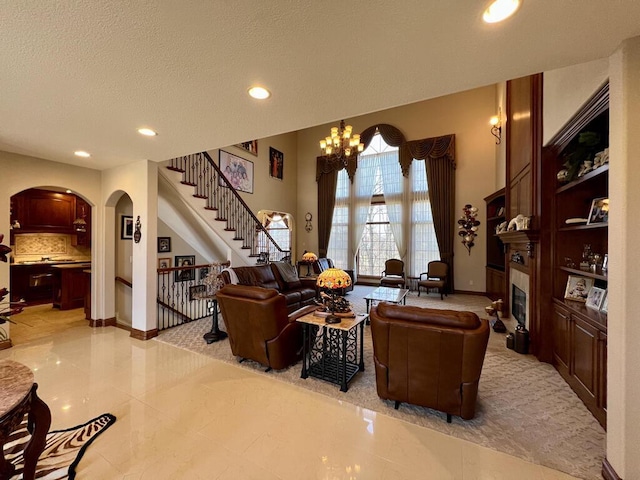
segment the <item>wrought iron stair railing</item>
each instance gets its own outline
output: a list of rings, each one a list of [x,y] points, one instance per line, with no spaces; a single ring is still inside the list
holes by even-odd
[[[182,173],[182,184],[193,186],[195,191],[194,197],[204,199],[206,203],[204,209],[216,212],[215,220],[226,222],[225,231],[235,232],[233,240],[242,242],[242,249],[249,250],[249,257],[259,257],[261,261],[277,261],[281,260],[290,261],[291,257],[290,250],[282,249],[247,205],[207,152],[201,152],[171,159],[167,169]]]

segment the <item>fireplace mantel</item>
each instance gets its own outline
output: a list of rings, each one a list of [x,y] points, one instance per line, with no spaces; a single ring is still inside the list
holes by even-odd
[[[506,246],[510,244],[525,244],[526,246],[527,255],[530,259],[534,257],[534,244],[539,243],[539,231],[535,230],[517,230],[515,231],[509,231],[497,234],[498,237]]]

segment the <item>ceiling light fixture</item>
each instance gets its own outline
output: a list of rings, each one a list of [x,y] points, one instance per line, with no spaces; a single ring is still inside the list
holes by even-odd
[[[248,91],[249,95],[253,98],[261,100],[269,98],[272,94],[265,88],[257,86],[255,86],[248,89]]]
[[[487,23],[495,23],[500,22],[510,17],[517,11],[521,4],[521,0],[494,0],[488,8],[484,11],[483,20]]]
[[[147,136],[155,136],[159,135],[155,131],[148,128],[141,128],[137,131],[141,134]]]
[[[86,158],[90,157],[90,154],[88,152],[84,151],[76,151],[73,153],[77,156],[81,157]]]
[[[347,165],[348,160],[354,153],[356,157],[358,152],[362,152],[364,148],[364,144],[360,142],[360,134],[352,134],[352,125],[345,125],[345,121],[341,119],[339,127],[332,127],[330,131],[332,133],[324,139],[320,140],[320,147],[324,155],[328,157],[334,157],[342,161],[344,165]]]

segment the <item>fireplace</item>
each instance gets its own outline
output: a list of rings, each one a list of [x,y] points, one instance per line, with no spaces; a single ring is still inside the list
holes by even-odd
[[[529,321],[531,317],[531,306],[529,301],[530,285],[530,276],[525,272],[512,268],[510,271],[510,294],[511,316],[527,329],[529,329]]]
[[[524,291],[514,284],[512,284],[511,307],[511,312],[513,316],[521,326],[526,326],[527,308],[527,296]]]

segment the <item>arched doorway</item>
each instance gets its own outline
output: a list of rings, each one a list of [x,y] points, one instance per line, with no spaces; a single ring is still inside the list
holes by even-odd
[[[22,301],[26,308],[20,315],[14,316],[10,336],[12,345],[29,343],[43,337],[60,332],[76,326],[86,326],[90,317],[89,302],[91,292],[92,244],[91,240],[93,204],[82,194],[60,186],[45,185],[24,189],[10,196],[10,235],[5,239],[11,248],[9,274],[10,301]]]

